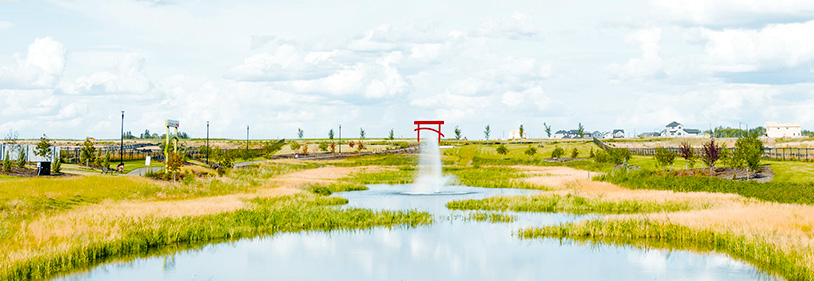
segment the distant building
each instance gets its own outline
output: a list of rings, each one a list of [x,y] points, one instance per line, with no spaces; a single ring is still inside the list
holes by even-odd
[[[623,129],[614,129],[612,134],[613,138],[623,138],[625,137],[625,133]]]
[[[566,137],[568,134],[569,133],[563,130],[559,130],[555,132],[554,137],[554,138],[561,139],[566,138]]]
[[[784,123],[770,122],[766,122],[766,135],[770,138],[796,137],[802,137],[802,132],[800,123]]]
[[[667,125],[665,130],[662,131],[660,135],[666,137],[697,137],[701,130],[695,129],[690,129],[686,128],[680,123],[674,121]]]
[[[510,132],[509,139],[524,139],[527,137],[527,133],[528,132],[524,131],[522,137],[519,130],[511,130]]]
[[[639,133],[638,137],[659,137],[660,135],[660,133],[656,132],[645,132],[640,134]]]
[[[593,131],[595,132],[591,133],[591,137],[594,138],[600,139],[604,137],[604,134],[602,132],[598,131]]]

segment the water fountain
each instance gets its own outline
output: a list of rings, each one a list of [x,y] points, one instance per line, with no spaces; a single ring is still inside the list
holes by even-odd
[[[419,158],[417,176],[411,189],[408,193],[413,194],[437,194],[442,193],[442,191],[449,181],[451,177],[442,175],[442,167],[440,150],[438,142],[435,138],[430,137],[422,140],[421,145],[421,152]]]

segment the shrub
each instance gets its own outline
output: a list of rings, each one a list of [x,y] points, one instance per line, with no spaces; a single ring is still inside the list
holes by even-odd
[[[57,159],[54,159],[52,167],[52,171],[55,173],[61,173],[61,162],[62,162],[60,158],[55,158]]]
[[[298,142],[294,141],[292,141],[289,146],[290,146],[291,150],[295,152],[300,149],[300,144]]]
[[[365,147],[365,146],[361,140],[356,144],[357,150],[359,152],[361,152]]]
[[[599,151],[595,153],[594,157],[594,161],[598,163],[609,163],[611,162],[609,153],[608,152],[603,150],[599,150]]]
[[[738,139],[735,145],[737,149],[735,155],[739,159],[738,162],[745,166],[752,171],[756,171],[760,169],[760,165],[761,159],[763,152],[763,145],[762,141],[758,139],[755,135],[751,134],[746,136]]]
[[[571,152],[570,156],[572,156],[569,158],[576,159],[579,154],[578,149],[575,147],[574,147]]]
[[[529,148],[524,152],[525,154],[530,156],[530,159],[532,159],[534,155],[535,154],[537,153],[537,149],[535,147],[531,146],[529,146]]]
[[[329,146],[328,143],[324,142],[323,142],[319,144],[319,149],[324,152],[327,151]]]
[[[11,162],[8,150],[5,155],[4,162],[3,160],[2,167],[4,172],[10,172],[11,170],[12,164],[12,160]]]
[[[591,148],[589,154],[589,158],[594,158],[596,155],[593,149],[594,148]]]
[[[96,147],[95,149],[93,142],[89,139],[91,138],[86,138],[86,139],[81,148],[80,160],[81,164],[86,164],[86,165],[91,162],[95,162],[96,158],[95,156],[96,154]]]
[[[612,148],[614,149],[610,149],[609,153],[612,163],[616,164],[620,164],[625,163],[630,160],[632,156],[631,152],[629,150],[622,148]]]
[[[508,154],[509,150],[508,149],[504,144],[501,144],[496,148],[496,152],[501,155],[501,159],[503,159],[506,154]]]
[[[552,152],[551,157],[554,158],[558,158],[562,157],[565,153],[564,149],[560,147],[555,147],[555,148]]]
[[[655,159],[657,163],[657,164],[660,168],[664,168],[668,166],[673,164],[676,156],[676,153],[673,152],[662,147],[660,147],[656,149]]]
[[[710,174],[712,174],[715,163],[721,156],[721,147],[716,144],[712,138],[708,144],[704,144],[701,157],[703,162],[710,168]]]
[[[110,168],[110,162],[111,158],[110,151],[106,151],[105,157],[103,162],[102,165],[105,168]]]
[[[41,138],[34,151],[35,155],[46,158],[50,161],[51,159],[51,148],[50,141],[44,134]]]
[[[695,159],[696,158],[693,150],[691,146],[686,142],[682,142],[679,147],[679,155],[687,161],[688,165],[688,169],[692,169],[694,167]]]
[[[25,149],[21,148],[18,156],[17,165],[20,168],[24,168],[26,163],[26,154]]]
[[[306,144],[302,146],[302,154],[307,154],[308,152],[308,145]]]

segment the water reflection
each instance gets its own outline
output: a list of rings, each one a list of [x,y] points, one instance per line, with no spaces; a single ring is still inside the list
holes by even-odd
[[[603,245],[587,247],[552,239],[520,240],[511,232],[524,226],[549,224],[580,219],[580,216],[559,214],[517,213],[518,220],[512,223],[493,223],[459,220],[438,220],[435,224],[413,228],[401,227],[351,231],[289,233],[206,246],[198,250],[181,252],[164,257],[146,258],[122,264],[101,266],[87,273],[73,275],[59,280],[541,280],[772,280],[749,265],[718,254],[701,255],[683,251],[651,250]],[[439,216],[461,215],[467,212],[446,210],[444,204],[456,198],[482,198],[495,195],[529,195],[535,191],[488,189],[461,187],[455,189],[465,194],[441,194],[433,196],[412,196],[399,193],[408,186],[392,186],[376,185],[368,191],[338,194],[350,200],[349,206],[377,209],[416,209],[427,210]]]

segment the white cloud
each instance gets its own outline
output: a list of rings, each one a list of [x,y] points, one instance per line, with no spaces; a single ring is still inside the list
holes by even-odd
[[[489,20],[484,22],[477,27],[474,32],[475,35],[490,37],[497,37],[515,39],[521,39],[533,37],[539,33],[539,29],[531,16],[521,13],[514,13],[512,16],[497,20]]]
[[[814,38],[802,34],[814,34],[814,20],[803,23],[783,24],[773,24],[759,30],[729,29],[718,31],[705,29],[704,34],[708,41],[706,45],[706,53],[710,69],[714,71],[741,72],[758,70],[763,68],[784,67],[792,67],[809,62],[814,58]]]
[[[13,26],[13,23],[6,21],[0,21],[0,31],[4,31],[4,30],[8,29]]]
[[[28,46],[27,55],[23,59],[21,55],[17,55],[17,62],[15,67],[0,67],[0,85],[4,84],[8,85],[7,88],[49,88],[54,86],[59,82],[66,63],[66,50],[62,44],[50,37],[38,38]]]
[[[540,111],[547,109],[551,102],[551,100],[545,93],[539,85],[523,90],[522,92],[508,91],[503,94],[501,102],[511,108],[521,107],[530,105],[534,105]]]
[[[787,22],[791,20],[797,20],[814,17],[814,2],[806,0],[776,0],[772,1],[758,0],[652,0],[654,6],[666,13],[672,19],[684,23],[696,25],[719,26],[731,25],[756,24],[761,25],[767,23]]]
[[[623,79],[634,79],[653,78],[664,73],[663,70],[663,61],[659,54],[662,37],[662,32],[660,28],[656,27],[638,30],[637,32],[630,34],[625,38],[627,42],[633,44],[638,44],[642,52],[641,57],[629,59],[626,64],[611,64],[608,68],[610,74]]]
[[[338,55],[339,51],[336,50],[324,52],[307,52],[289,44],[283,44],[276,49],[273,53],[262,53],[253,55],[245,59],[243,63],[233,68],[229,77],[237,80],[254,81],[272,81],[313,79],[325,77],[341,66],[332,60]]]
[[[144,99],[154,98],[155,85],[145,76],[144,70],[145,58],[137,54],[130,54],[122,59],[119,63],[115,73],[105,71],[97,72],[87,76],[82,76],[78,78],[73,82],[62,87],[65,93],[72,95],[107,95],[128,94],[138,97],[139,100]]]

